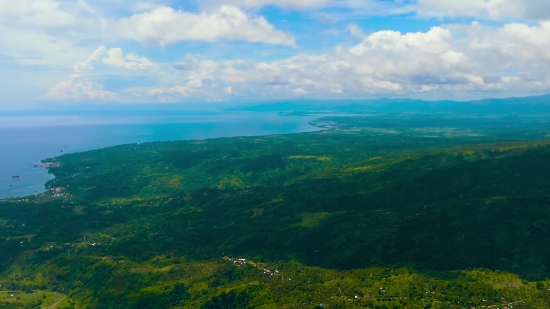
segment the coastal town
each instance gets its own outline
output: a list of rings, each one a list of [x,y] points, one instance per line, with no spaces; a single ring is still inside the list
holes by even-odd
[[[46,192],[35,194],[37,195],[22,197],[17,197],[0,199],[0,203],[4,202],[21,203],[39,203],[47,199],[51,199],[52,198],[56,199],[60,199],[65,202],[69,201],[72,195],[67,192],[66,188],[62,187],[55,187],[49,188]]]

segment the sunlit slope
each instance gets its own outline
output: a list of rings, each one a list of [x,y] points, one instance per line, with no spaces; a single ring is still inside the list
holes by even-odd
[[[61,167],[50,170],[58,178],[48,184],[52,187],[72,185],[71,192],[77,196],[93,200],[126,197],[144,197],[205,188],[238,188],[260,186],[270,187],[299,182],[303,179],[339,177],[358,172],[377,171],[405,160],[408,156],[424,156],[438,149],[461,145],[477,144],[502,140],[542,139],[550,132],[549,128],[542,129],[535,126],[527,130],[528,125],[507,127],[496,129],[492,126],[501,125],[499,121],[486,127],[465,128],[439,127],[440,122],[426,128],[424,122],[403,124],[403,120],[386,123],[366,124],[353,119],[350,124],[344,124],[342,129],[312,133],[275,136],[232,138],[198,141],[184,141],[125,145],[63,156],[59,159],[62,163]],[[425,168],[435,168],[430,161]],[[377,129],[364,125],[378,125]],[[414,126],[405,129],[405,124]],[[459,122],[463,126],[469,122]]]
[[[0,285],[28,293],[24,297],[7,299],[11,304],[34,298],[32,290],[55,292],[74,308],[178,308],[220,308],[220,304],[244,302],[258,308],[278,308],[302,302],[307,309],[322,301],[334,308],[372,307],[443,308],[461,303],[473,306],[513,304],[515,308],[544,308],[548,305],[546,292],[550,255],[549,206],[550,144],[547,140],[503,142],[490,133],[460,134],[432,127],[428,129],[340,129],[307,134],[126,145],[54,158],[61,166],[50,169],[57,179],[48,184],[53,190],[48,194],[0,203]],[[245,265],[236,263],[230,258],[247,258]],[[264,269],[281,270],[281,275],[271,275]]]
[[[84,225],[94,228],[119,222],[114,237],[106,239],[114,253],[143,260],[167,251],[197,258],[212,258],[225,254],[248,254],[270,259],[294,258],[310,264],[339,269],[391,265],[407,265],[442,270],[452,270],[476,267],[504,269],[535,277],[545,274],[550,255],[545,248],[550,236],[545,226],[550,215],[546,208],[549,195],[550,156],[546,141],[487,144],[446,148],[421,139],[415,147],[385,138],[386,147],[371,149],[353,135],[323,133],[305,140],[301,135],[236,140],[234,144],[227,140],[130,145],[60,157],[61,167],[53,170],[57,177],[55,185],[67,187],[78,202],[99,206],[101,219]],[[342,149],[344,143],[349,147],[362,147],[362,151]],[[95,212],[88,207],[87,219]]]

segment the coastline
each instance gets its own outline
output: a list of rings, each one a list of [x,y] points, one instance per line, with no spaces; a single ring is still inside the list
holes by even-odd
[[[168,139],[148,140],[141,142],[136,142],[120,143],[97,147],[86,147],[83,144],[79,145],[81,150],[75,149],[65,149],[62,154],[55,156],[49,156],[39,161],[41,165],[68,154],[95,151],[107,148],[118,147],[129,145],[149,143],[185,141],[211,140],[232,138],[253,137],[307,133],[320,131],[330,129],[325,127],[319,126],[314,122],[325,115],[305,115],[301,116],[293,115],[275,115],[271,113],[243,112],[247,114],[262,114],[268,117],[273,116],[280,117],[280,119],[300,119],[297,121],[289,121],[283,122],[283,125],[290,123],[295,125],[295,128],[280,130],[285,132],[276,132],[278,126],[272,126],[267,129],[274,132],[257,132],[257,134],[242,134],[228,135],[227,132],[219,132],[220,134],[212,136],[211,132],[205,132],[211,137],[199,138]],[[47,185],[56,179],[55,175],[50,170],[51,167],[41,166],[30,169],[27,173],[33,173],[33,177],[41,177],[40,184],[36,183],[23,187],[18,188],[22,191],[27,190],[28,194],[9,195],[0,191],[0,202],[7,200],[21,199],[33,196],[37,197],[42,194],[46,194],[52,189]],[[150,139],[155,136],[147,135],[141,135],[136,138],[141,138]],[[5,179],[4,184],[11,182],[11,179]],[[200,132],[194,131],[194,135],[201,135]],[[37,165],[37,163],[30,163],[26,165]],[[37,173],[37,169],[42,170]],[[260,119],[263,117],[255,117]],[[136,139],[135,135],[132,139]],[[169,124],[164,126],[171,126]]]

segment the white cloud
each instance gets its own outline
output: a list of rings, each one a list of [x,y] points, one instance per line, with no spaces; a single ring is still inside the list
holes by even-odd
[[[105,47],[101,46],[90,55],[86,61],[78,62],[73,68],[73,73],[69,77],[67,81],[60,82],[47,91],[42,98],[48,100],[72,100],[76,101],[85,100],[94,100],[107,101],[118,100],[119,96],[115,92],[105,91],[102,85],[92,80],[94,68],[94,64],[99,63],[111,68],[120,69],[133,70],[151,68],[156,67],[153,63],[144,57],[140,57],[132,53],[125,55],[121,48],[113,48],[109,50]]]
[[[34,80],[50,79],[46,88],[53,86],[53,76],[60,74],[67,75],[76,61],[87,56],[88,48],[79,41],[91,39],[82,32],[87,20],[86,16],[93,14],[90,7],[82,0],[77,1],[27,0],[19,0],[17,1],[0,1],[0,56],[11,60],[6,65],[18,65],[20,71],[33,74],[34,78],[26,82],[34,84]],[[22,86],[23,90],[27,86]]]
[[[151,0],[143,1],[115,0],[110,7],[107,0],[97,0],[88,4],[82,0],[19,0],[0,2],[0,65],[8,64],[10,72],[20,71],[17,76],[28,79],[21,87],[26,94],[29,83],[42,89],[44,99],[135,101],[154,101],[175,102],[188,99],[217,101],[236,97],[259,98],[327,97],[340,98],[357,98],[373,95],[404,95],[424,94],[436,96],[463,95],[470,93],[530,93],[550,91],[550,21],[532,21],[549,19],[550,1],[488,0],[419,0],[412,3],[421,17],[469,17],[507,21],[501,26],[487,26],[479,22],[468,24],[452,24],[433,28],[426,32],[406,33],[389,30],[366,33],[356,24],[341,20],[345,16],[363,16],[389,12],[398,7],[409,10],[412,6],[398,1],[320,0],[295,1],[285,0],[200,0],[197,7],[176,8],[172,0]],[[258,13],[261,6],[306,10],[335,18],[330,33],[347,33],[362,40],[360,44],[347,48],[336,46],[331,52],[303,54],[297,49],[284,48],[285,54],[292,50],[295,55],[276,60],[258,61],[259,53],[251,53],[238,60],[218,60],[226,56],[230,59],[236,57],[230,43],[224,42],[228,49],[217,53],[218,57],[208,60],[209,49],[217,49],[216,41],[227,40],[295,46],[294,35],[279,30]],[[178,47],[148,49],[159,54],[155,63],[133,53],[125,54],[121,48],[106,49],[105,44],[125,47],[128,40],[150,45],[164,46],[192,40],[188,47],[206,51],[203,55],[189,56],[173,64],[174,50],[183,55],[189,52]],[[126,85],[136,83],[123,91],[109,83],[120,80]],[[98,48],[90,55],[91,45]],[[290,29],[293,21],[286,21]]]
[[[72,74],[67,81],[60,82],[44,94],[43,99],[48,100],[62,100],[79,101],[83,100],[104,101],[112,101],[117,99],[117,95],[116,93],[104,90],[101,84],[81,78],[81,76],[76,74]]]
[[[44,33],[38,33],[32,30],[19,28],[11,26],[2,26],[0,23],[0,56],[11,58],[13,62],[22,65],[43,66],[47,66],[53,69],[63,67],[70,69],[73,64],[87,54],[87,50],[70,39]]]
[[[160,102],[176,102],[180,101],[182,97],[188,97],[193,95],[197,95],[202,93],[203,83],[200,79],[191,79],[184,85],[176,85],[168,87],[160,88],[155,88],[145,91],[148,96],[156,98]],[[137,90],[136,92],[138,93],[141,91]],[[227,92],[227,88],[225,91]]]
[[[363,39],[367,36],[361,28],[356,24],[350,24],[348,27],[348,31],[350,32],[351,36],[358,38]]]
[[[36,99],[36,92],[44,93],[48,89],[54,89],[60,76],[66,76],[73,72],[74,67],[92,65],[81,60],[88,58],[90,48],[105,44],[125,44],[124,39],[130,39],[149,44],[171,44],[187,40],[206,41],[214,46],[214,41],[225,39],[288,45],[294,45],[294,37],[277,29],[260,16],[254,16],[232,7],[220,8],[214,11],[193,13],[172,9],[166,5],[175,3],[170,0],[149,0],[138,2],[126,0],[117,0],[113,1],[99,0],[87,3],[83,0],[26,0],[8,1],[0,1],[0,71],[7,72],[8,67],[20,77],[27,76],[27,81],[9,89],[10,98],[23,102]],[[137,69],[151,68],[152,64],[147,59],[131,54],[123,55],[121,50],[113,49],[106,51],[99,50],[89,61],[114,68]],[[63,89],[71,86],[92,89],[98,89],[80,81],[83,77],[65,82]],[[12,77],[9,81],[10,86],[14,84],[16,79]],[[101,57],[101,61],[93,62],[94,57]],[[63,92],[61,87],[57,87],[57,93]],[[54,90],[48,92],[52,98]],[[71,99],[71,94],[63,96]],[[28,88],[37,87],[33,91]],[[108,52],[108,57],[102,54]],[[110,96],[98,96],[106,98]]]
[[[125,56],[121,48],[113,48],[109,50],[105,47],[101,46],[94,51],[88,58],[86,61],[78,62],[74,67],[74,71],[78,72],[82,70],[88,70],[93,69],[93,63],[101,60],[102,63],[109,66],[127,69],[141,69],[154,67],[154,64],[146,58],[137,56],[133,53],[128,54]]]
[[[418,0],[418,14],[422,16],[443,18],[448,17],[464,17],[487,18],[498,20],[508,18],[518,18],[542,20],[546,20],[550,19],[550,1],[546,0],[448,0]]]
[[[277,7],[298,9],[303,8],[315,8],[327,6],[333,2],[346,2],[348,1],[335,0],[337,1],[329,0],[298,0],[300,1],[292,0],[204,0],[200,1],[203,5],[208,6],[232,5],[240,7],[249,8],[269,6],[277,6]]]
[[[127,69],[140,69],[154,66],[152,62],[147,59],[143,57],[136,56],[133,52],[125,56],[123,54],[122,49],[118,48],[113,48],[107,52],[108,56],[103,61],[104,64]]]
[[[293,36],[277,29],[262,16],[253,16],[234,6],[224,5],[212,10],[195,13],[173,8],[160,1],[143,1],[131,3],[126,3],[129,12],[134,12],[128,17],[109,17],[104,10],[96,10],[92,8],[83,0],[76,1],[62,0],[17,0],[17,1],[0,1],[0,25],[31,29],[36,33],[45,34],[57,29],[57,35],[71,38],[76,41],[89,39],[102,40],[132,39],[142,43],[162,46],[183,41],[206,41],[211,42],[224,39],[294,46],[296,41]]]
[[[217,7],[224,5],[230,5],[248,9],[266,7],[271,6],[285,9],[300,10],[317,10],[330,8],[359,11],[360,14],[365,14],[372,15],[372,13],[385,12],[392,11],[396,9],[401,12],[404,8],[408,13],[409,9],[409,5],[405,5],[401,0],[390,1],[378,0],[295,0],[198,0],[198,3],[204,7],[208,8]],[[368,13],[363,10],[371,10],[376,11]]]
[[[82,70],[88,70],[93,69],[93,63],[99,60],[103,57],[107,50],[104,46],[102,46],[97,49],[89,56],[87,60],[82,62],[78,62],[74,67],[74,72],[78,72]]]
[[[148,12],[162,7],[166,5],[165,4],[161,2],[153,1],[139,1],[131,4],[131,11],[138,13]]]
[[[449,42],[451,38],[451,33],[449,30],[439,27],[435,27],[425,33],[422,32],[402,34],[397,31],[382,31],[376,32],[370,35],[360,44],[350,49],[351,52],[357,54],[363,54],[372,50],[382,50],[387,53],[390,52],[401,54],[406,51],[418,51],[429,54],[435,54],[443,52],[449,48]]]
[[[273,6],[285,9],[305,10],[320,9],[328,9],[332,8],[346,10],[339,12],[326,12],[331,16],[335,17],[350,16],[366,16],[410,13],[416,11],[420,16],[442,18],[470,17],[496,19],[516,18],[540,20],[550,20],[550,1],[546,0],[413,0],[408,3],[402,0],[385,1],[381,0],[304,0],[300,1],[288,0],[199,0],[198,2],[206,7],[218,7],[222,5],[232,5],[246,9]]]
[[[12,24],[29,25],[33,25],[45,27],[68,27],[73,26],[78,22],[74,15],[60,8],[61,3],[57,1],[45,0],[18,0],[16,1],[0,1],[0,21],[5,24],[9,22]],[[72,10],[77,11],[79,8],[78,1],[75,5],[70,6]]]
[[[173,87],[162,88],[158,88],[152,89],[147,91],[147,95],[160,97],[161,102],[162,101],[169,101],[168,98],[173,98],[175,94],[176,96],[174,97],[181,96],[187,96],[193,89],[189,87],[183,86],[171,86]]]
[[[541,23],[537,27],[511,23],[499,28],[485,27],[478,23],[467,26],[435,27],[426,32],[406,33],[391,31],[381,31],[370,34],[359,44],[348,49],[337,48],[331,53],[320,55],[299,55],[286,59],[269,62],[259,62],[251,60],[213,61],[187,57],[184,62],[174,66],[179,70],[178,81],[171,86],[155,94],[170,94],[169,101],[176,101],[191,97],[207,100],[224,100],[229,94],[265,99],[302,97],[333,98],[359,98],[371,95],[403,95],[408,96],[425,93],[430,96],[440,97],[451,95],[455,98],[478,92],[493,93],[520,92],[524,94],[550,91],[550,80],[547,73],[550,67],[550,23]],[[189,84],[201,79],[201,88],[189,92]],[[175,88],[178,84],[185,88]]]
[[[84,53],[91,46],[111,43],[124,39],[133,39],[142,43],[166,45],[188,40],[213,42],[221,39],[289,45],[294,45],[294,37],[277,29],[260,16],[252,16],[234,7],[222,7],[214,11],[194,13],[173,9],[167,6],[168,2],[164,0],[152,0],[137,2],[117,0],[113,3],[102,0],[94,1],[91,6],[83,0],[18,0],[16,1],[0,1],[0,55],[9,57],[19,64],[26,65],[70,68],[78,59],[82,59]],[[119,12],[124,12],[130,16],[123,19]]]
[[[238,40],[294,46],[296,42],[291,35],[276,29],[262,16],[250,17],[239,8],[232,6],[223,6],[215,11],[210,12],[192,13],[174,9],[170,7],[161,7],[146,13],[135,14],[130,17],[115,21],[109,24],[110,31],[115,37],[135,40],[145,44],[164,46],[182,41],[214,41],[222,39]]]

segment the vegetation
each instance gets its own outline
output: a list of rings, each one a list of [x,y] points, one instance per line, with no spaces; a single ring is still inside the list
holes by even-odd
[[[550,141],[545,139],[550,133],[550,125],[535,118],[505,118],[393,117],[321,118],[314,123],[327,130],[303,134],[125,145],[49,159],[55,179],[46,184],[50,192],[22,199],[8,199],[0,202],[0,308],[271,308],[550,308],[550,211]]]

